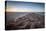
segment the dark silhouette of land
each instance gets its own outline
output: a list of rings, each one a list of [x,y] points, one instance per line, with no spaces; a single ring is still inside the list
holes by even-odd
[[[15,18],[17,19],[12,19],[8,21],[6,21],[6,24],[5,29],[8,30],[12,30],[25,29],[33,29],[40,28],[44,28],[45,26],[44,22],[45,23],[44,19],[44,15],[40,15],[35,13],[29,13],[26,15],[21,17]]]

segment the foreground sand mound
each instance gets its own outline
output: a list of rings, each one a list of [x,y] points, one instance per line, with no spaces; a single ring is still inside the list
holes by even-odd
[[[6,28],[7,30],[10,29],[8,30],[12,29],[10,30],[19,29],[31,29],[40,28],[44,28],[44,16],[39,15],[35,13],[30,13],[26,15],[13,20],[11,21],[5,21],[7,22],[6,24]]]

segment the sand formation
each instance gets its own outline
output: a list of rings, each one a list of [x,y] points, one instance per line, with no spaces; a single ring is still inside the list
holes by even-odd
[[[26,15],[16,19],[11,21],[9,20],[10,21],[6,21],[6,28],[7,30],[11,30],[22,29],[31,29],[40,28],[44,28],[44,16],[38,15],[34,13],[30,13]],[[15,20],[16,20],[16,21],[15,22]]]

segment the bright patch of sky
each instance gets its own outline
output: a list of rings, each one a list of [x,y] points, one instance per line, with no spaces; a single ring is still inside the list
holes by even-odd
[[[16,12],[14,11],[19,12],[44,12],[44,3],[40,3],[28,2],[24,2],[12,1],[8,1],[7,4],[8,9],[7,7],[8,10],[6,11],[13,11]]]

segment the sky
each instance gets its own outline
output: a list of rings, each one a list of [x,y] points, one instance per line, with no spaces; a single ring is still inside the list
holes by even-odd
[[[7,1],[7,9],[6,7],[7,10],[5,11],[10,12],[44,12],[44,3],[40,3],[32,2],[26,2],[14,1]]]

